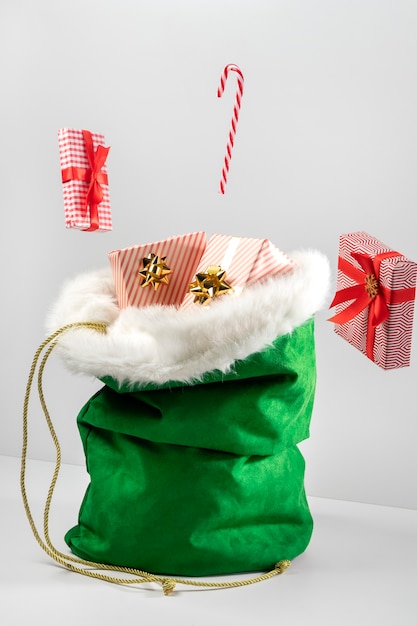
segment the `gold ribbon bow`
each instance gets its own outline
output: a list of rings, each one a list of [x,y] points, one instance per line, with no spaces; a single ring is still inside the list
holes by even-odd
[[[143,279],[141,287],[145,287],[152,285],[155,291],[158,289],[161,284],[168,284],[168,275],[172,273],[172,271],[166,264],[166,257],[161,257],[151,252],[147,257],[143,258],[143,269],[138,272],[138,277]]]
[[[197,273],[196,278],[189,286],[188,293],[194,295],[194,303],[198,303],[206,305],[214,298],[224,294],[233,292],[233,288],[225,279],[226,275],[226,271],[219,266],[215,265],[210,265],[207,269],[205,273]]]

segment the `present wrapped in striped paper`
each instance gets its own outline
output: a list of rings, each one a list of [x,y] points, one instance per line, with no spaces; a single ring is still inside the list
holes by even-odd
[[[194,280],[190,285],[189,293],[184,300],[183,308],[188,308],[192,303],[209,304],[215,295],[238,294],[244,287],[267,278],[292,271],[295,266],[295,262],[275,246],[267,239],[260,239],[217,234],[213,234],[208,241],[206,249],[196,270]]]
[[[106,159],[110,148],[105,146],[104,135],[86,130],[63,128],[58,130],[58,140],[66,227],[87,231],[108,231],[112,229],[112,220],[110,204]]]
[[[328,320],[335,323],[335,332],[382,368],[386,370],[409,366],[411,350],[417,264],[364,231],[340,235],[336,293],[330,307],[336,307],[335,314]]]
[[[108,256],[112,270],[116,292],[120,308],[131,306],[139,307],[153,305],[177,305],[181,304],[206,246],[207,240],[205,232],[194,232],[147,244],[133,246],[110,252]]]

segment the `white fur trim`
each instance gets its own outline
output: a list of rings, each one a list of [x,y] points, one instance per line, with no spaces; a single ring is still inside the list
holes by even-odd
[[[65,285],[47,320],[47,328],[50,333],[70,322],[103,321],[109,324],[106,335],[87,329],[72,330],[60,336],[58,344],[61,356],[71,371],[98,377],[111,376],[119,382],[162,384],[169,381],[189,381],[198,379],[206,372],[216,370],[226,373],[236,360],[245,358],[269,345],[279,336],[290,333],[322,308],[328,295],[330,277],[329,260],[318,251],[308,250],[291,254],[298,267],[293,271],[248,287],[236,296],[225,295],[206,306],[196,305],[185,310],[167,306],[131,307],[122,310],[118,307],[110,268],[77,277]]]

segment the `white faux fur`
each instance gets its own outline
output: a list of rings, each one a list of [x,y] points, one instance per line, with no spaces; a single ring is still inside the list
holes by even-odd
[[[207,306],[196,305],[184,310],[164,306],[130,307],[122,310],[118,307],[110,268],[78,276],[65,285],[47,320],[47,328],[49,333],[68,323],[84,321],[103,321],[109,324],[106,335],[87,329],[76,329],[61,335],[58,343],[61,355],[71,371],[98,377],[111,376],[119,382],[140,383],[152,382],[160,384],[170,381],[191,381],[200,378],[204,373],[215,369],[227,373],[236,360],[245,358],[271,344],[276,337],[289,333],[323,307],[329,291],[330,273],[328,259],[316,250],[294,252],[291,256],[298,265],[294,271],[248,287],[238,295],[222,296]]]

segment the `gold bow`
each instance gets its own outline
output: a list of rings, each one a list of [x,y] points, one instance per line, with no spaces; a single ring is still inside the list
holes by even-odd
[[[159,288],[160,284],[168,284],[168,275],[172,273],[172,271],[165,263],[167,257],[161,257],[151,252],[147,257],[143,258],[143,270],[138,271],[138,277],[143,278],[142,287],[146,287],[152,285],[155,291]]]
[[[226,271],[221,269],[221,267],[216,265],[210,265],[205,273],[197,273],[196,278],[189,286],[188,293],[195,295],[194,302],[206,305],[214,298],[224,294],[233,292],[233,288],[225,279],[226,275]]]

